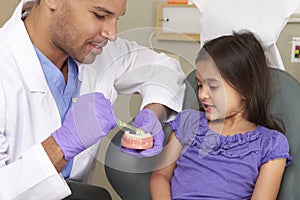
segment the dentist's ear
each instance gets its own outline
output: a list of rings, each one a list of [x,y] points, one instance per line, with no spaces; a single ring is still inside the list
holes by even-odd
[[[52,10],[55,10],[57,7],[59,3],[60,2],[62,1],[54,0],[45,0],[45,2],[48,8]]]
[[[27,1],[29,2],[25,2],[22,9],[22,14],[24,11],[31,10],[35,3],[34,1]]]

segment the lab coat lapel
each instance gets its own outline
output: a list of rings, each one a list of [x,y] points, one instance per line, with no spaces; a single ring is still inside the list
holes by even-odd
[[[30,39],[27,33],[23,22],[20,19],[13,28],[11,33],[14,39],[11,41],[12,51],[18,66],[19,66],[19,70],[24,78],[24,80],[30,91],[35,92],[40,92],[45,93],[48,87],[40,63]],[[20,37],[21,34],[21,39]]]
[[[41,112],[45,112],[45,115],[49,122],[52,127],[57,128],[61,123],[59,113],[54,99],[49,88],[46,80],[41,66],[38,58],[35,51],[32,43],[27,33],[25,26],[23,22],[20,18],[13,18],[15,25],[10,28],[12,28],[11,33],[13,38],[10,42],[12,52],[17,63],[18,69],[21,74],[26,85],[30,93],[35,94],[30,96],[38,99],[41,103]]]

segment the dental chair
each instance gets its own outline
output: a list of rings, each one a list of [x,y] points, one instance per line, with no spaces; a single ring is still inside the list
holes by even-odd
[[[103,187],[86,184],[74,181],[68,180],[67,179],[67,183],[72,193],[71,195],[63,199],[64,200],[100,200],[98,199],[105,200],[112,200],[110,195],[108,191],[104,188]]]
[[[283,123],[285,127],[285,134],[288,139],[290,147],[290,152],[293,158],[292,165],[288,166],[285,171],[277,200],[296,200],[300,199],[300,192],[299,188],[300,182],[300,108],[299,104],[300,96],[300,85],[298,81],[285,71],[280,70],[271,68],[272,76],[272,80],[270,89],[272,90],[272,98],[269,109],[272,114],[280,119]]]
[[[278,197],[278,200],[300,200],[300,191],[299,187],[300,183],[300,108],[299,104],[300,100],[300,83],[285,71],[273,68],[270,68],[271,72],[271,80],[270,87],[272,99],[271,100],[269,109],[272,114],[282,121],[285,127],[290,146],[290,151],[293,158],[293,163],[286,168]],[[147,158],[138,158],[124,154],[118,150],[123,132],[119,131],[114,137],[108,147],[105,159],[105,170],[107,178],[111,185],[121,198],[125,200],[150,200],[149,183],[150,175],[158,156]],[[189,108],[200,109],[200,105],[197,96],[197,83],[195,77],[195,70],[188,75],[186,82],[187,88],[183,108],[185,109]],[[165,125],[164,129],[167,137],[171,130],[169,126]]]

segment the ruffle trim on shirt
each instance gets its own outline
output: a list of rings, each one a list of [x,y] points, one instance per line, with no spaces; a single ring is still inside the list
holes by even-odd
[[[253,131],[241,134],[236,134],[232,136],[223,136],[211,130],[210,130],[208,126],[200,125],[198,132],[194,138],[191,142],[191,144],[199,149],[199,156],[203,158],[204,157],[209,154],[212,155],[216,155],[220,154],[226,157],[231,158],[242,158],[249,154],[253,152],[258,153],[260,149],[259,143],[253,141],[257,140],[261,136],[261,132],[257,131],[259,127]]]

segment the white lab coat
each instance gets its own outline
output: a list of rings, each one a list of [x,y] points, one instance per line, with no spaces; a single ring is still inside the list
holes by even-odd
[[[60,117],[55,101],[48,86],[37,56],[21,19],[22,1],[16,9],[12,17],[0,30],[0,160],[0,200],[23,199],[62,199],[71,193],[63,177],[55,169],[44,150],[40,142],[44,140],[53,132],[61,126]],[[162,103],[177,111],[181,110],[185,87],[183,74],[177,62],[161,54],[157,55],[153,52],[129,43],[118,38],[116,42],[108,44],[102,55],[98,57],[94,65],[90,66],[81,66],[79,77],[83,80],[82,93],[87,93],[91,91],[102,91],[105,96],[113,101],[116,97],[117,91],[124,93],[140,92],[144,98],[142,106],[152,102]],[[96,144],[75,157],[70,179],[85,180],[91,167],[98,145]],[[165,75],[165,69],[172,69]],[[122,57],[120,52],[125,53]]]

